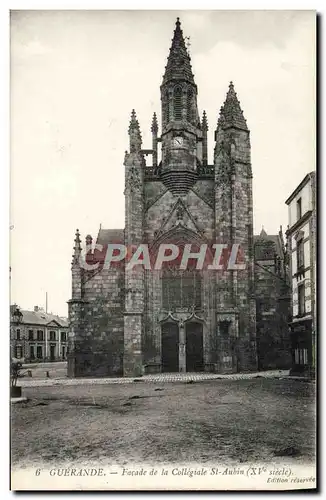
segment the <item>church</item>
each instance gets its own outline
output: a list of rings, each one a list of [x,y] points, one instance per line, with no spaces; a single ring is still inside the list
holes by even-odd
[[[216,125],[213,165],[208,163],[207,120],[205,110],[200,116],[197,104],[197,89],[179,18],[177,18],[170,50],[160,90],[161,100],[161,126],[155,113],[152,119],[152,143],[149,149],[143,148],[140,124],[133,109],[129,126],[129,148],[124,157],[125,181],[125,229],[100,229],[95,240],[88,234],[85,242],[87,267],[80,264],[83,248],[80,233],[76,232],[72,264],[72,296],[68,302],[69,322],[68,376],[126,376],[137,377],[147,373],[174,372],[203,372],[226,373],[272,368],[287,368],[291,362],[288,334],[289,296],[287,252],[281,228],[277,235],[269,235],[263,230],[258,237],[253,234],[253,205],[250,133],[233,84],[229,85]],[[169,259],[159,270],[139,265],[128,271],[126,260],[112,263],[110,267],[104,265],[108,247],[126,247],[131,254],[141,245],[147,245],[151,257],[155,257],[163,246],[175,245],[184,250],[188,247],[188,265],[182,267]],[[225,245],[220,260],[226,262],[232,247],[239,246],[240,269],[197,267],[198,256],[204,244],[209,254],[214,244]]]

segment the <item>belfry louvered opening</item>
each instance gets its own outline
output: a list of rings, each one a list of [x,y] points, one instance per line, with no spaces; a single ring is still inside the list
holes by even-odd
[[[174,119],[177,120],[181,120],[182,118],[182,91],[180,87],[175,87],[174,92],[174,97],[173,101],[174,105]]]
[[[190,88],[187,93],[187,120],[191,123],[193,118],[192,105],[193,92]]]
[[[165,95],[166,104],[165,108],[166,114],[165,119],[166,117],[166,123],[169,122],[170,118],[169,100],[169,94],[167,91]]]

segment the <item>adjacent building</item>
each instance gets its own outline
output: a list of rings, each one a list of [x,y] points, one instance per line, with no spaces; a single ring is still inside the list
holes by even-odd
[[[257,348],[258,368],[262,370],[267,369],[279,369],[291,368],[291,346],[288,325],[291,313],[291,285],[288,261],[287,247],[281,226],[278,234],[268,235],[263,228],[259,236],[254,236],[255,246],[255,285],[256,307],[256,326]]]
[[[60,317],[56,315],[46,313],[42,308],[35,306],[34,311],[22,310],[16,305],[10,306],[10,345],[11,357],[19,358],[23,358],[25,362],[50,361],[66,360],[67,356],[68,342],[68,323],[67,318]]]
[[[179,19],[177,19],[172,42],[160,90],[161,102],[161,133],[155,112],[151,124],[152,140],[151,148],[144,150],[139,122],[133,109],[129,126],[129,147],[125,154],[123,166],[125,173],[125,227],[121,229],[100,229],[94,241],[91,235],[86,236],[88,265],[99,264],[95,271],[81,266],[82,242],[77,229],[72,262],[72,295],[69,301],[69,340],[68,375],[72,377],[90,375],[97,376],[118,375],[135,376],[151,372],[208,371],[222,373],[257,370],[259,363],[257,353],[256,309],[258,300],[260,350],[271,349],[270,342],[263,340],[268,335],[276,335],[283,340],[272,346],[272,352],[262,357],[262,367],[275,366],[278,349],[284,348],[288,331],[288,311],[280,313],[285,306],[283,284],[285,280],[284,245],[272,236],[271,246],[262,233],[256,242],[253,233],[253,210],[250,132],[232,81],[229,86],[215,128],[214,161],[209,165],[207,133],[209,124],[204,110],[200,119],[197,102],[198,89],[195,82]],[[230,247],[237,243],[241,248],[241,262],[245,263],[244,268],[233,271],[202,269],[190,264],[185,270],[171,263],[160,270],[146,269],[143,265],[127,272],[124,261],[108,268],[104,266],[106,252],[111,244],[125,245],[132,252],[142,244],[147,244],[155,261],[162,244],[174,244],[184,250],[189,243],[193,252],[198,252],[202,244],[207,244],[208,254],[211,243],[226,244],[225,261]],[[285,334],[279,332],[278,319],[285,314]],[[260,251],[266,244],[270,252],[265,254]]]
[[[316,172],[309,172],[287,200],[289,224],[287,231],[288,250],[290,259],[290,265],[292,292],[292,320],[290,324],[292,351],[292,371],[302,373],[314,371],[316,355]]]

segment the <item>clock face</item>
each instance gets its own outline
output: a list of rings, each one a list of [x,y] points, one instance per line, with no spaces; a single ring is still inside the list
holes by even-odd
[[[181,147],[183,144],[183,138],[181,137],[174,137],[173,143],[174,141],[174,146],[179,147]]]

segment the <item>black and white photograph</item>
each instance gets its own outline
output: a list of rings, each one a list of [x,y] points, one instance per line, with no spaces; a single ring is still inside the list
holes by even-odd
[[[11,491],[226,491],[266,491],[317,490],[316,425],[316,395],[318,347],[317,286],[316,64],[316,10],[41,10],[10,11],[10,303],[10,393]]]

